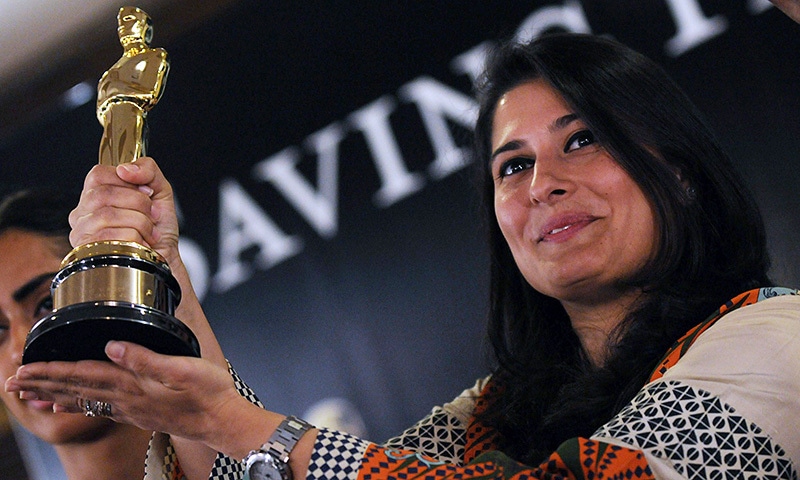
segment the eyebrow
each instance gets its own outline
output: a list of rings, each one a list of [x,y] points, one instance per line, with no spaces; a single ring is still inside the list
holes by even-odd
[[[50,282],[58,272],[47,272],[49,273],[44,273],[37,276],[27,282],[13,293],[12,297],[14,301],[19,302],[23,300],[32,293],[45,282]]]
[[[521,141],[514,140],[505,144],[498,148],[491,154],[490,159],[492,161],[499,155],[504,152],[512,150],[519,149],[522,145]]]
[[[573,113],[568,114],[558,118],[550,125],[547,128],[549,132],[554,132],[564,128],[579,118],[578,114]],[[500,154],[504,152],[521,148],[522,142],[517,140],[513,140],[497,148],[490,156],[490,161]]]
[[[560,117],[557,119],[548,127],[548,131],[553,132],[564,128],[579,118],[578,114],[572,113]]]

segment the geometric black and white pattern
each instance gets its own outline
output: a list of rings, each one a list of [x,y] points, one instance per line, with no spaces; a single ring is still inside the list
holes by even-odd
[[[235,459],[219,453],[216,460],[209,477],[212,480],[240,480],[245,477],[244,469],[240,459]],[[255,393],[240,377],[228,362],[228,370],[233,379],[236,388],[240,395],[258,406],[264,408],[262,404]]]
[[[690,479],[798,479],[798,473],[785,451],[757,426],[736,413],[734,409],[706,391],[676,381],[658,381],[644,387],[632,402],[613,419],[598,430],[593,436],[617,439],[657,457],[669,460],[681,475]]]
[[[457,465],[462,464],[466,435],[466,431],[459,419],[452,415],[448,415],[441,407],[436,407],[432,412],[400,435],[387,441],[384,446],[393,448],[409,450],[449,463]]]
[[[355,479],[358,475],[358,469],[360,465],[365,451],[370,443],[343,432],[334,431],[321,427],[317,436],[308,471],[307,479],[326,480],[340,480]]]
[[[230,375],[231,375],[238,393],[252,403],[262,408],[265,406],[261,403],[256,394],[248,384],[242,380],[238,374],[228,362],[228,370]]]

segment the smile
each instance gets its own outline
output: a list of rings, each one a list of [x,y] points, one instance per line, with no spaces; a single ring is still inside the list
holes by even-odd
[[[563,227],[554,229],[547,233],[550,235],[556,234],[566,230],[573,226],[572,225],[568,225]]]
[[[567,241],[577,234],[585,227],[593,222],[598,218],[588,215],[567,215],[547,222],[541,232],[538,242],[558,242]]]

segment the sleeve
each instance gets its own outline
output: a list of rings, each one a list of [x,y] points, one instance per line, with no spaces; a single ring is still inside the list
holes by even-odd
[[[167,434],[154,432],[148,448],[145,464],[145,473],[144,480],[184,480],[185,476],[181,469],[173,447]],[[209,480],[239,480],[244,478],[244,471],[240,460],[229,457],[219,453],[209,476]],[[251,402],[263,408],[262,404],[255,393],[239,376],[228,362],[228,369],[237,390],[240,394]]]
[[[488,451],[465,465],[432,456],[430,448],[417,448],[412,436],[380,446],[330,431],[321,432],[309,470],[308,480],[374,480],[390,478],[520,478],[543,479],[635,478],[684,479],[733,478],[764,478],[797,479],[800,457],[800,382],[800,300],[800,296],[786,295],[759,301],[731,312],[700,335],[679,361],[658,380],[646,385],[622,411],[588,439],[576,438],[566,441],[544,462],[537,466],[521,465],[498,451]]]
[[[457,479],[466,478],[497,479],[573,479],[608,478],[652,479],[763,478],[798,479],[797,465],[800,458],[800,379],[800,296],[779,296],[739,308],[708,328],[661,378],[646,385],[624,409],[589,438],[574,438],[565,442],[539,466],[522,465],[496,450],[487,451],[468,463],[460,463],[457,454],[445,451],[448,444],[463,444],[464,415],[474,407],[474,391],[469,390],[453,402],[438,409],[403,434],[380,445],[340,432],[320,428],[308,470],[307,480]]]
[[[465,390],[453,401],[442,406],[437,406],[424,418],[398,436],[388,440],[383,445],[388,448],[409,450],[450,463],[459,464],[464,457],[466,438],[466,431],[473,414],[476,401],[488,381],[489,376],[477,381],[473,387]]]
[[[628,406],[593,435],[594,440],[643,451],[657,478],[768,478],[797,479],[800,456],[800,353],[800,296],[786,295],[767,299],[731,312],[700,335],[680,360],[658,380],[645,386]]]
[[[479,478],[483,480],[521,478],[549,480],[564,479],[612,478],[649,479],[654,478],[641,451],[620,446],[584,439],[577,439],[565,443],[546,461],[535,467],[526,466],[515,461],[498,451],[486,452],[467,464],[461,465],[440,460],[414,451],[391,448],[364,441],[344,433],[321,429],[316,441],[306,480],[374,480],[397,479],[452,479]]]
[[[538,466],[531,467],[518,463],[496,450],[488,451],[465,464],[463,460],[470,424],[480,395],[489,382],[488,377],[478,381],[474,387],[466,390],[452,402],[433,409],[431,413],[405,432],[381,445],[368,442],[344,433],[321,428],[317,437],[306,480],[374,480],[414,478],[434,479],[441,477],[456,478],[509,479],[513,477],[540,479],[562,479],[599,478],[601,471],[605,478],[653,478],[641,451],[584,439],[576,439],[566,443],[545,462]]]

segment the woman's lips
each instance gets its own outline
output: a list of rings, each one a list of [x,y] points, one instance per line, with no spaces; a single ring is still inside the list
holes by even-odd
[[[538,242],[562,242],[570,239],[577,235],[579,231],[597,219],[596,217],[585,214],[574,214],[572,215],[565,215],[553,218],[547,221],[541,230]]]
[[[46,411],[53,412],[53,402],[40,400],[27,400],[26,402],[29,407],[35,410],[42,411]]]

